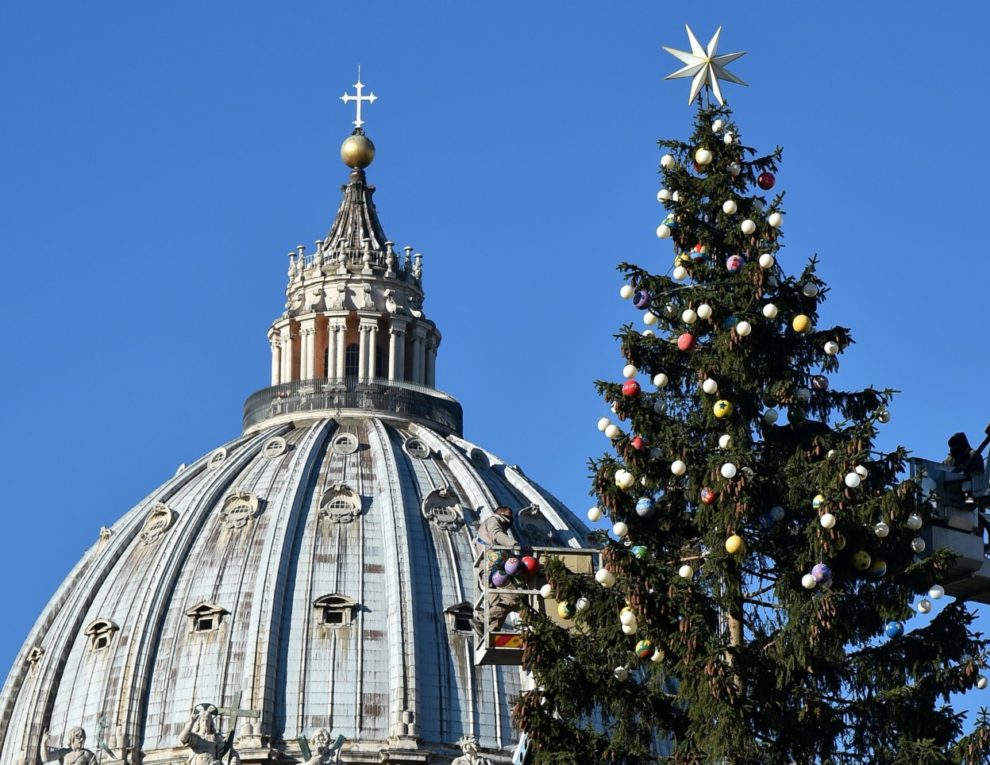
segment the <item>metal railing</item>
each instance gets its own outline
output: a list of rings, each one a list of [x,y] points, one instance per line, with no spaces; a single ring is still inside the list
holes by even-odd
[[[256,391],[245,401],[243,413],[243,426],[245,430],[267,420],[294,413],[326,411],[330,415],[359,412],[405,418],[428,422],[443,431],[461,436],[463,429],[463,413],[461,405],[451,396],[435,389],[412,383],[378,379],[362,382],[355,378],[324,378],[293,381]]]

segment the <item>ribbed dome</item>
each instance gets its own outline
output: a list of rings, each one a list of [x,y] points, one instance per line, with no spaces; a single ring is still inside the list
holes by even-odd
[[[421,761],[425,751],[456,755],[458,738],[473,733],[485,749],[498,751],[514,745],[509,704],[521,685],[517,667],[474,667],[470,634],[453,611],[476,598],[473,566],[475,527],[497,504],[540,509],[522,514],[514,532],[522,542],[580,547],[587,530],[569,511],[515,467],[459,438],[421,425],[373,417],[276,425],[226,444],[183,470],[121,518],[82,559],[45,609],[21,652],[0,700],[1,765],[34,761],[42,729],[61,735],[79,724],[87,730],[92,749],[99,720],[107,721],[106,740],[115,753],[139,748],[147,761],[187,756],[178,738],[197,702],[236,707],[260,712],[256,729],[241,717],[236,748],[243,762],[299,754],[296,738],[323,726],[348,738],[345,762],[366,751],[373,762],[386,747],[393,762]]]
[[[101,535],[56,593],[33,628],[0,695],[0,765],[35,765],[45,729],[52,733],[47,759],[57,758],[78,725],[88,733],[86,745],[107,762],[215,764],[220,743],[199,731],[211,752],[190,760],[190,717],[199,704],[218,706],[221,731],[235,730],[233,745],[242,763],[299,762],[329,765],[332,754],[306,751],[319,728],[347,737],[342,761],[406,763],[442,762],[459,753],[458,740],[473,735],[494,762],[505,762],[515,741],[509,709],[523,682],[518,667],[474,665],[471,619],[476,598],[477,526],[499,504],[518,509],[515,538],[531,546],[581,547],[588,531],[568,510],[514,467],[462,439],[462,406],[435,386],[439,328],[423,313],[423,258],[407,247],[402,261],[384,236],[363,171],[352,171],[330,233],[308,257],[302,247],[290,254],[286,309],[268,331],[272,351],[271,386],[253,393],[244,406],[244,434],[183,469]],[[69,753],[64,761],[87,765],[85,756]]]

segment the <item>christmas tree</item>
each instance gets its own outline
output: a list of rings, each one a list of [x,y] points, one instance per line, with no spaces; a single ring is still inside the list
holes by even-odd
[[[546,572],[562,613],[574,615],[569,630],[528,609],[523,662],[536,687],[519,698],[515,718],[534,744],[537,763],[709,763],[721,765],[984,763],[990,759],[990,720],[984,709],[970,734],[963,735],[964,716],[952,710],[949,695],[985,684],[987,641],[971,630],[973,616],[962,601],[949,603],[934,616],[912,618],[918,594],[936,595],[951,553],[926,551],[918,531],[929,518],[912,481],[902,480],[906,451],[876,452],[877,429],[889,418],[890,390],[839,391],[829,381],[852,338],[847,328],[819,326],[819,309],[827,295],[814,259],[792,274],[782,253],[783,194],[775,191],[781,148],[763,156],[746,146],[718,87],[718,78],[739,82],[723,66],[741,53],[715,57],[716,38],[706,52],[691,35],[693,53],[675,52],[693,77],[694,127],[689,141],[662,140],[660,200],[669,212],[656,233],[673,245],[674,266],[667,276],[623,262],[623,291],[652,327],[644,333],[625,325],[620,334],[624,382],[598,382],[598,389],[617,417],[600,421],[613,451],[593,463],[596,504],[588,517],[608,516],[613,533],[597,532],[602,564],[593,582],[551,561]],[[926,597],[916,607],[927,614],[933,606]]]

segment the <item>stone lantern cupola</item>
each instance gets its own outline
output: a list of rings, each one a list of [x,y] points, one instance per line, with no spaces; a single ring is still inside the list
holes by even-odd
[[[302,245],[289,254],[286,312],[274,322],[268,334],[272,352],[271,382],[273,386],[300,380],[324,380],[343,385],[378,381],[435,387],[435,359],[441,336],[435,325],[423,313],[422,256],[406,246],[399,254],[383,231],[373,200],[375,187],[368,184],[364,170],[374,157],[374,146],[359,127],[344,143],[340,154],[351,170],[336,217],[326,237],[315,242],[314,252],[308,254]]]

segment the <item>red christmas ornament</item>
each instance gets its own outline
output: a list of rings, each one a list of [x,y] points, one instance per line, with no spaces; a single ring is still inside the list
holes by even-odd
[[[690,333],[684,332],[678,339],[677,344],[679,349],[683,351],[688,351],[694,346],[695,340],[694,336]]]
[[[638,451],[642,451],[646,445],[644,439],[639,435],[635,435],[631,440],[632,447]]]
[[[534,556],[524,556],[521,560],[522,564],[525,569],[527,575],[533,575],[539,570],[539,562]]]
[[[624,382],[622,386],[622,393],[626,396],[634,396],[638,395],[640,391],[640,384],[635,380],[630,379]]]
[[[703,487],[700,492],[700,498],[702,502],[707,505],[714,503],[716,496],[713,490],[708,487]]]
[[[775,183],[775,176],[769,172],[763,172],[758,176],[757,181],[758,186],[763,190],[768,190],[772,189]]]

